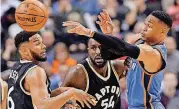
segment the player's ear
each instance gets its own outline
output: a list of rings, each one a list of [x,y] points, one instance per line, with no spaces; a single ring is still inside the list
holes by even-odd
[[[167,27],[166,29],[165,27],[161,32],[162,35],[165,35],[168,31]]]
[[[164,28],[163,28],[161,33],[163,34],[167,34],[170,28],[167,27],[169,26],[163,25]]]
[[[165,31],[163,29],[161,32],[162,37],[164,35]]]
[[[27,43],[22,43],[24,44],[21,44],[19,48],[19,52],[21,55],[22,56],[29,56],[30,51]]]

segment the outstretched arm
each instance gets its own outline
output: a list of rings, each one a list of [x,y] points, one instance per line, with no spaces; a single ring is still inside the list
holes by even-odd
[[[135,54],[138,53],[132,50],[136,49],[136,50],[138,49],[134,47],[136,46],[131,46],[131,45],[124,42],[121,43],[121,49],[122,48],[126,49],[127,51],[123,53],[123,50],[119,50],[120,48],[116,50],[118,44],[119,42],[119,45],[122,40],[119,40],[121,39],[111,37],[111,42],[112,42],[112,39],[114,39],[113,41],[118,40],[116,45],[115,43],[110,43],[111,44],[110,48],[113,48],[113,51],[111,52],[106,52],[107,56],[104,56],[108,59],[112,59],[116,58],[116,56],[120,57],[120,55],[116,55],[116,53],[117,51],[124,55],[129,56],[138,60],[144,62],[145,66],[144,66],[147,71],[152,72],[156,72],[160,67],[161,66],[165,65],[165,62],[163,62],[163,65],[162,64],[161,56],[158,50],[152,48],[151,46],[147,45],[138,45],[140,52],[139,54]],[[110,16],[109,15],[106,10],[102,10],[104,11],[99,14],[101,15],[98,15],[99,21],[97,21],[103,33],[106,34],[111,35],[113,30],[113,27]],[[104,45],[106,44],[102,42],[103,41],[99,39],[98,41],[101,41]],[[138,33],[138,36],[136,33],[136,37],[140,37]],[[153,57],[153,59],[147,58],[149,57]],[[112,50],[111,49],[110,50],[108,46],[108,51]],[[110,39],[109,39],[105,41],[109,41]],[[128,50],[129,53],[127,53]],[[162,67],[160,68],[162,69],[163,69]],[[157,61],[158,63],[155,62]],[[92,33],[91,35],[93,35]],[[114,51],[115,49],[116,51]],[[137,57],[139,58],[136,58]],[[156,67],[153,67],[154,66]]]
[[[90,98],[92,98],[92,97],[85,93],[81,90],[76,90],[78,89],[71,88],[59,95],[55,97],[50,98],[50,95],[48,93],[46,83],[46,76],[45,72],[42,68],[38,67],[33,69],[28,73],[28,74],[25,79],[29,87],[29,91],[31,95],[33,103],[37,108],[42,109],[58,109],[62,107],[66,102],[72,98],[76,99],[78,101],[84,106],[84,103],[87,102],[93,103]],[[90,97],[88,98],[84,97],[86,96]]]
[[[110,35],[106,35],[101,33],[95,32],[94,32],[91,30],[86,28],[77,22],[69,21],[68,22],[64,22],[63,25],[64,26],[73,27],[67,31],[70,33],[77,33],[77,34],[86,36],[94,39],[103,45],[104,45],[110,48],[115,54],[128,56],[138,60],[139,61],[143,61],[145,66],[145,69],[149,72],[157,72],[162,66],[162,57],[158,50],[154,49],[149,45],[145,44],[143,44],[139,46],[133,45],[126,42],[122,40],[115,37],[113,37]],[[156,60],[160,62],[158,62],[156,64]],[[149,57],[153,57],[154,58],[149,58]],[[155,65],[153,64],[154,62],[155,64]]]
[[[106,35],[99,33],[94,32],[94,35],[90,36],[100,43],[109,47],[113,49],[116,54],[120,54],[122,53],[123,55],[131,57],[138,60],[138,61],[142,61],[144,64],[145,69],[146,69],[149,74],[155,72],[159,72],[157,71],[161,70],[162,64],[163,64],[162,57],[161,53],[156,49],[153,48],[149,45],[145,44],[141,44],[137,46],[135,45],[130,44],[118,38],[109,36],[110,35]],[[153,58],[150,58],[151,57]]]

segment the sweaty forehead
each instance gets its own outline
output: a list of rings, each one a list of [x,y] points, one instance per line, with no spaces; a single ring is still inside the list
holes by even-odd
[[[36,34],[29,38],[29,41],[33,41],[31,42],[36,41],[42,41],[42,37],[38,34]]]
[[[97,45],[97,46],[102,45],[93,39],[89,39],[88,44],[88,46]]]

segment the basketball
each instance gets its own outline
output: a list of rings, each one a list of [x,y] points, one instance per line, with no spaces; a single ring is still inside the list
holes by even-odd
[[[37,0],[26,0],[20,3],[20,4],[17,8],[15,14],[15,18],[18,25],[24,30],[29,32],[38,31],[44,26],[48,18],[48,10],[46,6],[44,4]]]

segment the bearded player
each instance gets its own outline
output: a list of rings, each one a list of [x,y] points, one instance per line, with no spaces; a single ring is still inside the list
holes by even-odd
[[[166,48],[164,42],[165,37],[166,37],[168,32],[172,26],[172,19],[169,15],[162,11],[154,11],[146,18],[145,22],[145,26],[139,35],[140,39],[136,40],[136,45],[132,45],[120,39],[103,34],[95,32],[91,30],[84,27],[77,22],[64,22],[63,26],[73,27],[67,32],[72,33],[76,33],[80,35],[84,35],[94,39],[103,45],[107,46],[108,47],[113,50],[113,54],[118,54],[120,58],[120,54],[130,57],[127,59],[131,61],[131,67],[130,67],[128,72],[127,73],[127,87],[128,91],[127,95],[128,97],[129,109],[164,109],[164,108],[160,101],[160,92],[161,82],[163,78],[163,69],[164,69],[166,65],[166,61],[167,53]],[[103,32],[108,33],[110,34],[113,27],[110,23],[110,17],[104,14],[106,13],[104,12],[100,14],[100,22],[97,23],[102,27]]]
[[[50,82],[48,77],[44,70],[44,69],[37,65],[41,60],[42,62],[46,60],[46,48],[42,41],[41,37],[38,33],[34,32],[27,32],[23,31],[19,33],[18,33],[15,38],[15,45],[17,48],[19,52],[21,57],[19,62],[15,63],[15,64],[12,69],[12,71],[9,77],[8,84],[8,109],[58,109],[62,107],[67,101],[71,99],[75,99],[81,103],[81,104],[83,108],[85,103],[88,107],[90,104],[95,105],[94,98],[86,93],[84,91],[72,88],[66,87],[59,88],[53,91],[50,90],[49,85],[50,87]]]
[[[119,61],[108,61],[103,59],[101,55],[102,50],[103,46],[93,39],[89,39],[88,44],[88,55],[89,55],[84,61],[77,65],[71,68],[67,74],[66,75],[62,86],[73,87],[80,89],[95,97],[96,97],[97,103],[96,105],[91,107],[93,109],[120,109],[120,92],[119,79],[124,76],[123,74],[124,70],[123,63]],[[81,109],[90,109],[87,107],[83,108]]]

